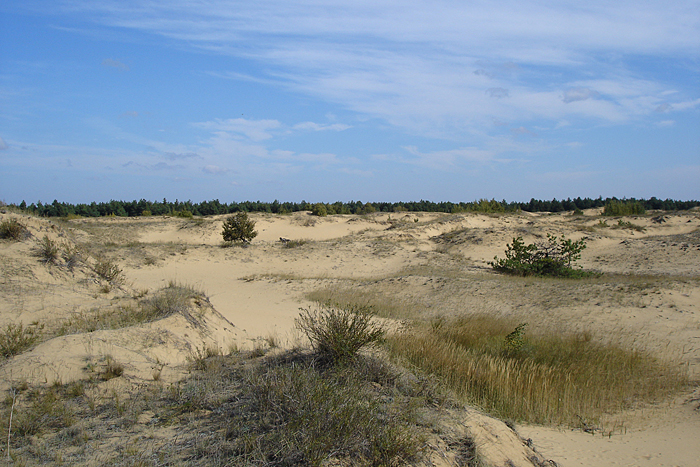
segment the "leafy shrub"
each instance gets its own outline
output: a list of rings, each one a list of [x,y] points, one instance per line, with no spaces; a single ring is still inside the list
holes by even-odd
[[[58,261],[59,255],[59,246],[57,242],[52,240],[47,236],[45,235],[39,242],[34,251],[35,255],[39,257],[42,262],[49,264],[54,264]]]
[[[21,353],[30,347],[38,340],[39,336],[36,328],[29,327],[25,328],[22,323],[18,324],[9,323],[4,330],[0,331],[0,357],[8,358]]]
[[[299,316],[295,321],[296,326],[307,336],[321,360],[331,363],[346,363],[354,358],[362,347],[377,343],[385,336],[385,330],[373,323],[372,318],[373,314],[369,308],[355,305],[335,306],[328,302],[318,306],[316,310],[300,308],[301,312]]]
[[[513,244],[507,244],[506,259],[500,259],[494,256],[494,261],[487,263],[498,271],[516,275],[525,276],[533,275],[540,276],[556,276],[579,277],[591,274],[572,268],[572,263],[580,258],[582,250],[586,248],[585,238],[577,241],[566,239],[563,235],[560,239],[548,233],[546,243],[525,245],[522,237],[513,238]]]
[[[4,239],[8,239],[16,241],[22,240],[24,238],[28,235],[28,231],[25,226],[15,219],[4,219],[0,224],[0,238]]]
[[[224,221],[222,234],[224,242],[250,242],[253,238],[257,236],[258,232],[254,230],[255,222],[249,219],[246,212],[238,212],[236,215],[230,216]]]
[[[178,217],[189,218],[193,218],[193,215],[191,211],[187,210],[184,210],[176,212],[176,216]]]

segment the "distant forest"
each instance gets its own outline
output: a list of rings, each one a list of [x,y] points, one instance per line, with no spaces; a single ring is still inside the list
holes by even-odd
[[[8,205],[26,212],[45,217],[98,217],[111,216],[130,217],[156,215],[170,215],[186,217],[215,215],[239,212],[264,212],[281,214],[302,211],[310,211],[319,215],[346,214],[365,214],[375,212],[440,212],[449,213],[472,212],[491,213],[524,211],[531,212],[558,212],[582,210],[592,208],[604,208],[607,215],[642,214],[647,210],[663,210],[667,211],[686,210],[700,205],[700,201],[661,200],[654,197],[649,199],[585,198],[578,198],[573,199],[544,201],[532,199],[528,202],[512,202],[481,199],[473,202],[433,202],[424,200],[409,202],[365,202],[357,201],[328,203],[282,202],[276,200],[272,202],[250,201],[223,203],[218,200],[199,202],[174,200],[150,201],[142,199],[138,201],[125,201],[93,202],[89,204],[71,204],[54,200],[50,205],[39,202],[28,205],[23,201],[18,205]]]

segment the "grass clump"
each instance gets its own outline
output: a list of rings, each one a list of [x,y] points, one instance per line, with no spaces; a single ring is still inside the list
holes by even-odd
[[[355,358],[360,349],[366,346],[378,343],[385,336],[385,330],[373,323],[371,309],[367,307],[348,305],[340,307],[329,302],[318,305],[315,310],[300,308],[301,312],[294,324],[307,336],[320,359],[332,363],[345,363]]]
[[[0,331],[0,356],[4,358],[9,358],[23,352],[32,346],[39,338],[39,333],[37,327],[24,327],[23,323],[16,324],[10,323],[4,329]]]
[[[60,254],[60,250],[58,242],[51,240],[46,234],[37,244],[34,249],[34,254],[43,262],[47,264],[57,264]]]
[[[459,319],[453,322],[437,321],[431,326],[423,325],[410,333],[393,336],[388,339],[387,346],[393,354],[428,372],[439,376],[446,385],[469,402],[477,405],[499,417],[532,423],[576,425],[579,420],[597,420],[605,413],[616,412],[639,403],[654,402],[680,389],[686,382],[686,375],[643,352],[612,344],[604,344],[594,341],[589,333],[566,335],[541,329],[539,333],[525,333],[525,322],[515,327],[511,321],[483,315]]]
[[[573,263],[581,258],[581,253],[586,247],[585,238],[577,241],[566,239],[563,235],[560,239],[548,233],[546,242],[526,245],[521,237],[514,238],[512,244],[507,244],[506,259],[500,259],[494,256],[494,261],[487,263],[497,271],[520,276],[547,276],[570,277],[584,277],[592,275],[592,273],[573,268]]]
[[[0,222],[0,239],[7,239],[15,241],[19,241],[27,237],[29,233],[26,227],[16,219],[5,219]]]

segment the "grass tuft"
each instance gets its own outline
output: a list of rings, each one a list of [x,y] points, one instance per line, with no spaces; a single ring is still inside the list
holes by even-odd
[[[21,353],[31,347],[39,338],[39,334],[36,327],[24,327],[23,323],[15,324],[9,323],[4,330],[0,331],[0,357],[8,358]]]
[[[51,240],[46,234],[38,243],[34,249],[34,254],[43,262],[47,264],[55,264],[58,262],[60,251],[59,244],[55,241]]]
[[[0,239],[7,239],[15,241],[19,241],[30,235],[26,227],[21,223],[15,219],[5,219],[0,222]]]
[[[94,272],[100,277],[105,280],[111,283],[119,283],[123,280],[122,271],[117,264],[113,261],[109,259],[105,258],[97,258],[95,265],[93,267]]]
[[[314,349],[321,360],[331,363],[346,363],[354,358],[362,347],[380,342],[386,331],[372,322],[372,313],[370,308],[350,305],[341,307],[328,303],[317,305],[315,310],[300,308],[301,312],[294,324],[308,337]]]

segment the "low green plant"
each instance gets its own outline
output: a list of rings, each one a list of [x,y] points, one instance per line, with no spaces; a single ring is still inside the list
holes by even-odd
[[[574,241],[563,236],[560,239],[548,233],[546,242],[526,245],[521,237],[514,238],[512,244],[507,244],[505,260],[494,256],[494,261],[487,263],[498,271],[521,276],[547,276],[580,277],[592,274],[573,268],[573,263],[581,258],[581,252],[586,248],[585,239]]]
[[[342,364],[351,361],[363,347],[375,344],[381,341],[385,334],[385,330],[372,321],[373,315],[371,308],[353,305],[339,306],[329,302],[317,305],[315,309],[300,308],[301,313],[295,321],[296,327],[306,335],[320,359],[329,363]]]
[[[193,214],[191,211],[187,210],[183,210],[182,211],[178,211],[174,214],[178,217],[187,218],[193,218]]]
[[[39,330],[41,329],[34,326],[30,327],[24,327],[23,323],[16,324],[11,323],[6,325],[4,329],[0,331],[0,356],[7,358],[20,354],[32,346],[39,338]]]
[[[634,230],[639,232],[643,232],[646,230],[643,226],[635,224],[629,221],[624,221],[621,219],[619,219],[617,225],[613,228],[622,229],[627,229]]]
[[[237,214],[230,216],[224,221],[222,234],[223,240],[226,244],[229,244],[237,242],[248,243],[257,236],[258,232],[254,230],[255,222],[249,218],[247,212],[238,212]]]
[[[0,222],[0,239],[9,239],[14,241],[18,241],[26,238],[29,234],[27,228],[21,223],[16,219],[13,218],[9,219],[5,219]]]

